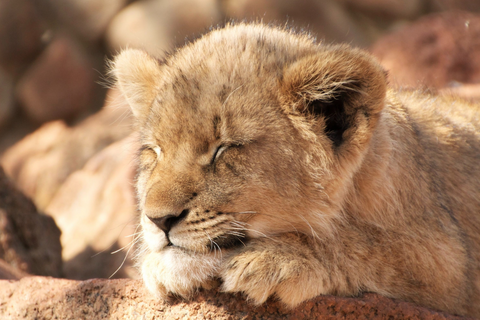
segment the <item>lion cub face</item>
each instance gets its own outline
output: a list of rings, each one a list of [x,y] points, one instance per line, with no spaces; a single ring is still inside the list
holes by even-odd
[[[171,97],[163,95],[154,101],[151,108],[152,117],[147,117],[144,121],[138,185],[140,204],[144,214],[142,222],[147,234],[147,241],[177,246],[198,252],[230,247],[244,241],[249,230],[258,230],[248,236],[257,236],[263,233],[255,223],[257,216],[266,216],[270,219],[292,210],[292,205],[301,205],[298,200],[310,182],[308,173],[299,166],[296,157],[305,153],[295,139],[295,131],[289,127],[288,121],[275,106],[275,100],[268,96],[258,95],[253,102],[246,97],[247,92],[252,89],[251,84],[240,85],[236,83],[226,86],[222,84],[201,84],[198,78],[198,92],[193,87],[188,90],[177,88],[181,93],[176,91],[171,79],[167,85],[173,91]],[[295,194],[286,195],[285,190],[295,190]],[[200,94],[206,90],[211,91],[211,95]]]
[[[161,64],[139,50],[126,50],[115,59],[114,68],[120,87],[131,106],[141,133],[140,165],[137,186],[144,238],[150,250],[155,253],[170,245],[198,253],[206,253],[235,246],[252,238],[290,231],[329,230],[342,190],[342,179],[347,179],[362,154],[383,103],[385,82],[381,70],[363,54],[343,47],[322,47],[315,44],[308,37],[255,25],[240,25],[216,31],[181,50]],[[349,163],[345,166],[340,165],[347,153]]]

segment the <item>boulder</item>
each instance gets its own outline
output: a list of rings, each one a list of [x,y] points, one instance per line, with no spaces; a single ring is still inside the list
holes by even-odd
[[[20,141],[26,136],[34,131],[38,129],[38,125],[31,122],[22,115],[17,108],[18,104],[14,103],[13,112],[12,116],[8,116],[4,123],[0,128],[0,166],[2,157],[6,150],[7,150]]]
[[[13,81],[11,77],[0,68],[0,130],[2,130],[7,123],[8,123],[14,112],[13,86]]]
[[[0,317],[5,320],[22,319],[150,319],[222,319],[226,320],[247,319],[358,319],[419,319],[428,320],[467,319],[429,310],[406,302],[389,299],[375,294],[366,294],[357,298],[347,298],[324,296],[313,299],[302,304],[293,310],[288,310],[272,299],[260,306],[255,306],[246,301],[242,295],[221,293],[214,290],[200,293],[188,302],[175,300],[168,304],[151,296],[139,280],[110,280],[96,279],[80,282],[80,281],[56,279],[43,277],[27,277],[17,281],[0,280]]]
[[[138,238],[136,234],[138,224],[136,211],[135,194],[133,186],[136,167],[134,157],[138,149],[135,136],[131,136],[110,145],[89,159],[83,168],[72,173],[61,186],[48,206],[45,211],[53,217],[62,231],[61,241],[63,249],[62,254],[64,262],[65,277],[72,279],[86,279],[98,277],[137,277],[136,270],[133,266],[133,260],[135,249],[134,245]]]
[[[463,12],[444,12],[423,17],[410,25],[405,27],[378,40],[371,50],[374,55],[378,57],[382,65],[389,71],[390,81],[394,84],[402,86],[441,88],[458,83],[480,83],[480,15]]]
[[[45,24],[35,7],[32,1],[26,0],[2,0],[0,3],[0,20],[2,23],[0,30],[0,67],[13,76],[17,77],[34,58],[41,52],[43,45],[42,40],[42,36],[46,29]]]
[[[40,2],[44,10],[54,14],[54,19],[59,20],[61,24],[68,27],[84,39],[91,42],[99,41],[103,35],[108,24],[115,14],[127,4],[130,0],[44,0]]]
[[[7,173],[25,193],[32,197],[37,206],[54,218],[62,231],[61,241],[63,249],[64,275],[69,278],[82,279],[97,277],[136,277],[136,270],[132,267],[135,248],[131,246],[136,239],[134,235],[136,227],[136,210],[133,183],[135,168],[136,137],[127,137],[131,132],[131,118],[130,109],[123,98],[117,90],[113,89],[109,93],[105,107],[98,113],[88,118],[74,127],[69,127],[62,121],[50,122],[6,151],[2,159],[3,164]]]
[[[54,39],[30,68],[26,72],[19,81],[17,89],[17,95],[26,115],[32,120],[38,123],[59,119],[71,119],[88,110],[93,99],[95,75],[92,62],[76,41],[66,35],[59,35]]]
[[[277,25],[289,25],[309,31],[315,36],[327,42],[346,42],[360,46],[364,46],[370,43],[369,37],[359,24],[350,14],[339,1],[331,0],[320,1],[312,0],[300,0],[296,1],[284,0],[224,0],[222,3],[222,8],[227,18],[233,19],[239,21],[246,19],[248,21],[262,21],[265,23],[273,23]]]
[[[51,217],[38,213],[33,203],[14,187],[13,183],[7,178],[2,168],[0,166],[0,258],[16,269],[31,274],[56,276],[58,277],[62,275],[62,266],[60,238],[60,231]]]
[[[377,18],[394,20],[395,19],[408,19],[413,17],[417,17],[422,14],[425,6],[425,0],[392,0],[388,1],[380,0],[339,0],[353,10],[361,12],[370,16],[373,16]]]
[[[439,11],[466,10],[464,11],[480,12],[480,1],[474,0],[427,0],[428,5],[430,10]]]
[[[106,40],[112,52],[117,52],[122,49],[127,47],[144,49],[152,55],[158,57],[163,57],[165,52],[177,45],[183,46],[186,37],[191,39],[203,32],[213,25],[221,21],[221,14],[216,0],[179,0],[171,1],[141,0],[131,4],[121,11],[111,22],[106,33]]]
[[[22,278],[26,276],[28,276],[28,274],[16,268],[15,268],[2,259],[0,259],[0,279],[15,280],[21,279]]]
[[[106,104],[102,110],[86,119],[75,127],[69,127],[62,121],[49,122],[11,147],[5,152],[1,160],[6,172],[15,182],[23,192],[33,199],[36,205],[42,210],[46,208],[59,188],[71,173],[82,168],[87,161],[94,155],[110,144],[127,136],[131,131],[130,109],[117,90],[112,89],[107,97]]]

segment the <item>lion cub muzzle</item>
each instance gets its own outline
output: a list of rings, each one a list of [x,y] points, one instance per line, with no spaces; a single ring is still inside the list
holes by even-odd
[[[145,234],[159,234],[155,236],[150,241],[163,243],[162,247],[174,247],[181,248],[188,251],[198,251],[206,253],[222,249],[229,249],[245,244],[247,240],[243,231],[236,228],[232,229],[232,223],[235,219],[233,214],[229,214],[221,211],[200,209],[198,207],[193,209],[185,209],[178,213],[166,213],[162,215],[145,214],[146,219],[143,222]],[[153,243],[152,247],[157,247]]]

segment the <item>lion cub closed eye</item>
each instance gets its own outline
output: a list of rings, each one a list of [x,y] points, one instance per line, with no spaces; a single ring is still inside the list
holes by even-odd
[[[214,279],[221,279],[222,291],[243,293],[257,305],[273,295],[290,307],[322,294],[350,296],[367,291],[413,302],[431,308],[461,315],[480,316],[480,136],[479,129],[480,109],[462,102],[387,88],[386,74],[374,59],[363,51],[349,47],[318,44],[308,36],[258,24],[237,24],[214,31],[181,49],[161,63],[140,50],[125,50],[117,56],[113,64],[119,87],[131,106],[141,138],[137,187],[145,254],[140,258],[144,282],[151,292],[162,298],[172,294],[188,297],[201,287],[211,287]]]

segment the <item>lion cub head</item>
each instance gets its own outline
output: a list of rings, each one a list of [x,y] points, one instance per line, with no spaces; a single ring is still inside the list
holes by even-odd
[[[125,50],[114,60],[114,70],[119,86],[132,108],[141,136],[141,144],[137,191],[145,241],[152,252],[160,251],[168,245],[199,253],[208,253],[220,248],[230,248],[254,238],[290,231],[323,236],[332,232],[347,188],[365,153],[384,103],[386,87],[385,75],[381,68],[364,52],[344,46],[329,46],[318,44],[307,36],[259,25],[241,24],[214,31],[181,49],[161,62],[138,50]]]

